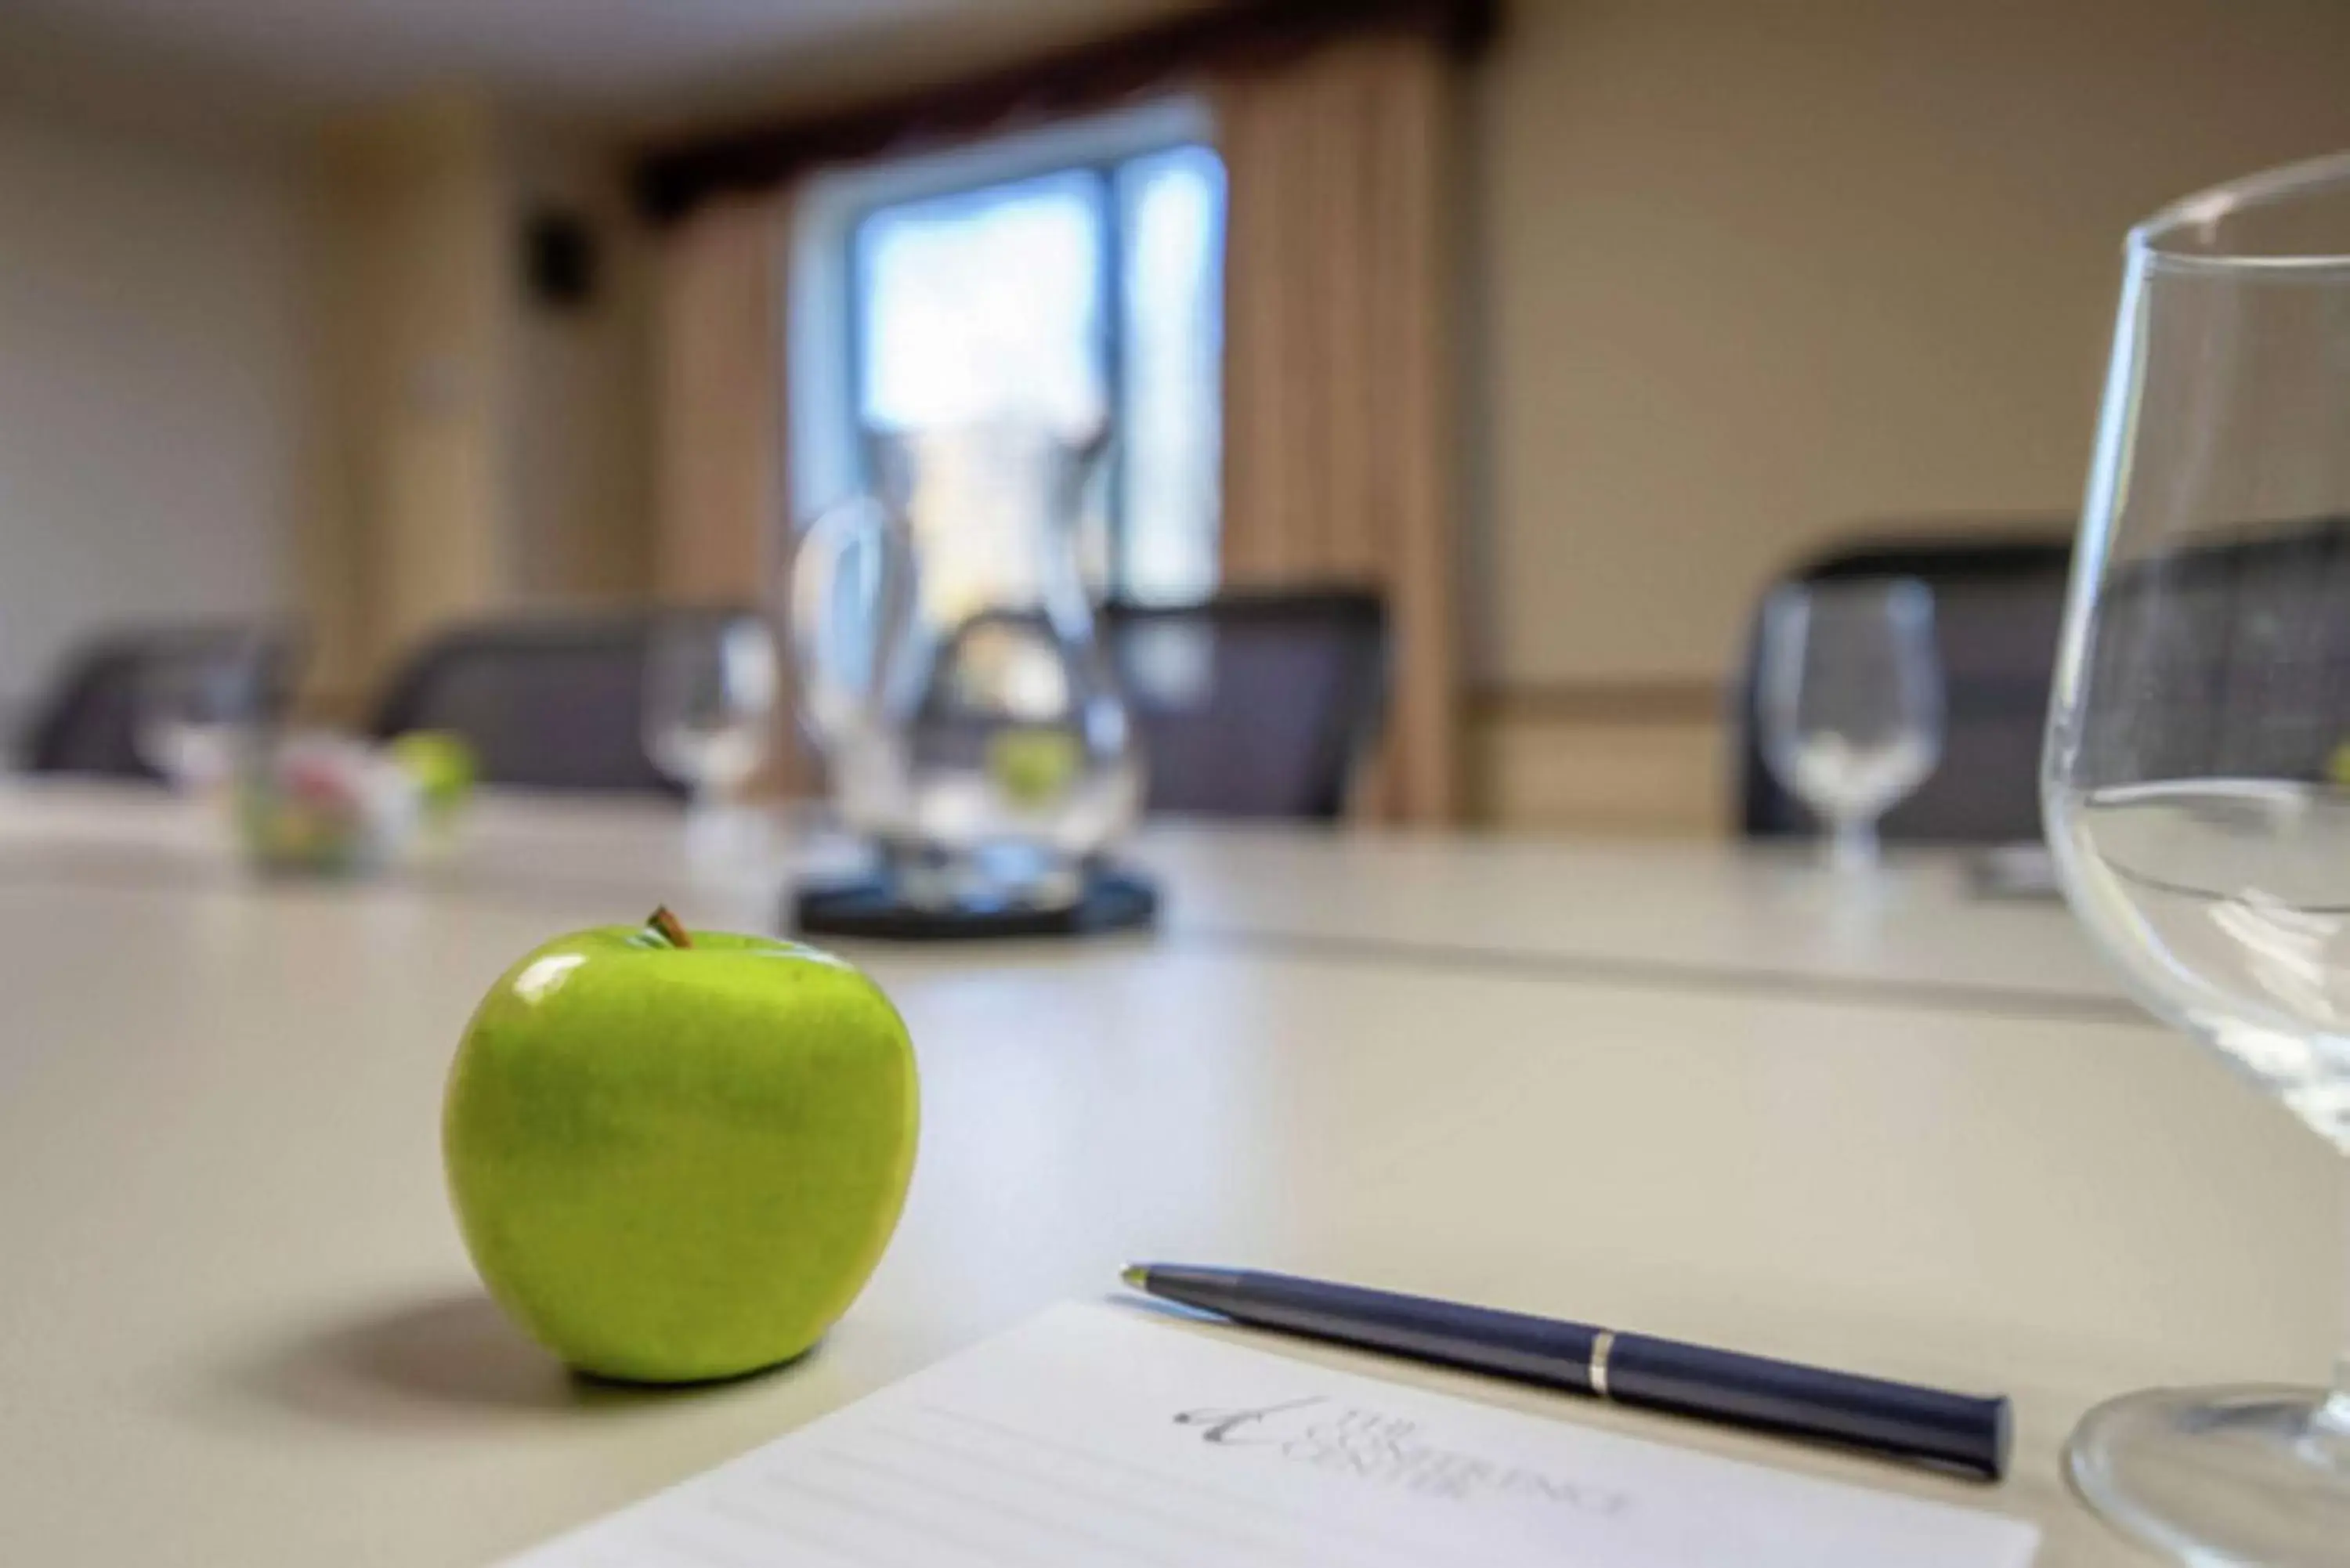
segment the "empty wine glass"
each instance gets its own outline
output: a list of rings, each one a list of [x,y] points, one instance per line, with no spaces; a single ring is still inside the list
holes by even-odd
[[[775,720],[780,678],[775,638],[764,622],[753,615],[725,617],[677,616],[656,626],[648,649],[643,697],[643,732],[648,755],[665,774],[685,786],[698,807],[722,805],[737,797],[765,760]]]
[[[2187,200],[2134,230],[2052,711],[2042,786],[2057,870],[2074,910],[2150,1010],[2198,1038],[2346,1156],[2350,1152],[2350,154],[2251,178]],[[2067,1465],[2077,1491],[2104,1517],[2144,1542],[2196,1563],[2350,1563],[2350,1327],[2332,1389],[2166,1389],[2126,1396],[2091,1411],[2072,1437]]]
[[[1913,578],[1854,578],[1785,585],[1772,594],[1764,607],[1759,680],[1762,752],[1773,774],[1828,827],[1831,863],[1846,869],[1874,866],[1877,857],[1877,822],[1929,775],[1939,758],[1943,720],[1943,698],[1930,591]]]
[[[243,747],[261,722],[265,702],[265,659],[253,640],[231,637],[193,642],[157,653],[140,673],[136,683],[133,741],[140,759],[180,794],[208,794],[226,783],[234,773]]]

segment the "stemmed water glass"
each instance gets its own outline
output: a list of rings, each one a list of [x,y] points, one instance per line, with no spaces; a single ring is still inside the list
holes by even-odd
[[[1762,748],[1772,774],[1828,827],[1829,861],[1843,869],[1866,868],[1877,861],[1877,820],[1929,776],[1940,755],[1943,697],[1930,590],[1909,578],[1853,578],[1788,584],[1774,591],[1764,606],[1758,673]]]
[[[265,702],[266,659],[256,640],[234,636],[196,640],[159,652],[139,674],[134,693],[133,743],[141,760],[180,794],[204,794],[224,784],[235,771],[240,751],[262,722]]]
[[[781,680],[775,638],[764,620],[752,615],[712,616],[681,614],[661,621],[651,634],[644,675],[642,723],[647,753],[662,773],[687,788],[696,807],[720,806],[736,799],[766,758],[775,727]]]
[[[2075,911],[2147,1007],[2202,1042],[2347,1156],[2350,1152],[2350,154],[2247,179],[2178,203],[2134,231],[2052,711],[2043,800],[2059,875]],[[2193,1563],[2350,1563],[2350,1349],[2345,1349],[2332,1390],[2256,1387],[2149,1391],[2110,1401],[2084,1418],[2067,1452],[2070,1479],[2093,1509],[2138,1540]]]

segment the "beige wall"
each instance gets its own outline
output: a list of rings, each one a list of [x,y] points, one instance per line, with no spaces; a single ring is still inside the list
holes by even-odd
[[[430,95],[338,123],[324,138],[320,178],[329,320],[316,347],[335,394],[330,432],[322,448],[324,500],[304,534],[305,577],[313,620],[322,632],[315,684],[328,711],[351,714],[419,642],[451,622],[487,613],[621,597],[645,588],[650,411],[645,382],[643,244],[627,207],[619,157],[591,140],[502,113],[480,94]],[[587,218],[599,245],[595,293],[578,307],[555,311],[529,296],[522,259],[526,217],[549,203]]]
[[[583,303],[559,309],[523,297],[515,327],[515,420],[511,472],[518,545],[516,592],[527,603],[572,602],[642,595],[650,584],[652,427],[650,323],[650,239],[636,219],[625,181],[625,162],[608,146],[558,126],[508,117],[500,135],[510,206],[517,222],[546,207],[567,212],[587,221],[598,247],[593,292]]]
[[[286,552],[300,501],[301,439],[307,398],[304,337],[308,320],[306,184],[296,163],[254,147],[206,144],[14,99],[0,104],[0,701],[18,701],[38,687],[62,649],[104,622],[268,612],[290,607]]]
[[[2334,0],[2089,0],[1938,5],[1923,0],[1521,0],[1479,95],[1475,133],[1481,185],[1484,521],[1471,572],[1476,670],[1508,695],[1491,703],[1478,757],[1488,809],[1516,821],[1686,830],[1718,825],[1726,784],[1679,767],[1719,753],[1708,692],[1731,669],[1752,598],[1775,569],[1856,519],[1943,513],[2065,512],[2078,506],[2126,227],[2164,200],[2251,168],[2350,145],[2350,7]]]
[[[217,96],[162,107],[120,83],[89,94],[19,90],[21,60],[0,57],[0,710],[25,701],[69,644],[99,625],[255,613],[300,615],[312,632],[312,683],[329,715],[354,716],[392,660],[442,620],[487,608],[615,597],[644,588],[650,435],[643,324],[646,266],[617,154],[579,134],[505,116],[463,94],[418,100],[309,134],[292,127],[224,124]],[[550,313],[527,300],[517,253],[523,214],[545,202],[585,213],[604,244],[599,291],[585,309]]]
[[[501,190],[496,181],[492,121],[484,107],[455,96],[403,107],[341,125],[326,139],[320,163],[328,320],[316,346],[333,388],[333,417],[321,456],[328,474],[324,499],[304,538],[312,616],[319,632],[317,681],[341,699],[374,683],[390,656],[436,625],[499,602],[511,575],[503,465],[510,372]]]

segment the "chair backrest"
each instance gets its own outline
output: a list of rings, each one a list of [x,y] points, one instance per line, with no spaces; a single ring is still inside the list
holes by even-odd
[[[377,706],[369,728],[379,739],[422,730],[452,732],[472,747],[484,783],[561,791],[683,794],[682,787],[659,771],[645,751],[642,713],[647,658],[658,628],[682,620],[723,621],[757,612],[732,608],[660,610],[561,618],[533,618],[479,623],[444,631],[411,658]]]
[[[252,681],[263,722],[282,718],[299,675],[303,650],[298,634],[279,624],[224,624],[120,628],[94,638],[68,655],[19,738],[19,761],[27,771],[161,782],[161,774],[141,753],[138,734],[142,688],[159,670],[187,660],[218,660],[239,668]]]
[[[2072,520],[2053,519],[1999,537],[1868,541],[1835,549],[1805,564],[1783,581],[1806,582],[1900,576],[1923,581],[1934,595],[1937,645],[1944,680],[1947,715],[1941,762],[1918,791],[1886,815],[1879,830],[1888,841],[1992,844],[2041,837],[2038,781],[2043,732],[2069,581]],[[1738,806],[1742,831],[1752,837],[1806,834],[1816,830],[1808,810],[1779,785],[1762,759],[1757,695],[1761,621],[1757,617],[1736,701],[1742,737]]]
[[[1103,613],[1103,637],[1135,717],[1149,769],[1149,808],[1157,812],[1230,817],[1331,821],[1342,815],[1352,773],[1378,736],[1384,709],[1388,633],[1384,601],[1375,592],[1335,589],[1295,592],[1237,592],[1197,605],[1167,607],[1113,602]]]
[[[2094,704],[2082,717],[2076,779],[2093,786],[2205,777],[2319,782],[2339,776],[2350,742],[2350,518],[2331,517],[2251,524],[2222,530],[2168,553],[2116,561],[2101,586],[2088,690],[2128,695],[2126,702]]]

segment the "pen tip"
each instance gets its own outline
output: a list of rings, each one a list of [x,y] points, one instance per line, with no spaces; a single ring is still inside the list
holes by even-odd
[[[1137,1264],[1125,1267],[1120,1273],[1121,1280],[1128,1287],[1139,1291],[1147,1290],[1149,1282],[1149,1269],[1142,1265]]]

